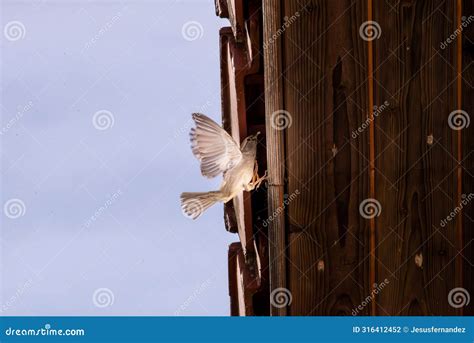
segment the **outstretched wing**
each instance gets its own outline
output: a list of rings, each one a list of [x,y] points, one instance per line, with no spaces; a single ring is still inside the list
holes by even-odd
[[[192,116],[197,128],[191,128],[190,136],[192,149],[194,154],[201,164],[201,172],[204,177],[212,178],[235,166],[242,159],[242,154],[239,147],[232,137],[227,132],[211,119],[203,114],[195,113]]]

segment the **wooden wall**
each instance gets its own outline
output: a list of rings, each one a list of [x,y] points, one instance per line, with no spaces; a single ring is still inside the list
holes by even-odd
[[[230,27],[220,30],[223,124],[237,141],[256,131],[266,131],[257,151],[260,170],[268,169],[269,179],[266,187],[250,194],[243,194],[225,206],[226,229],[238,234],[238,241],[229,248],[229,284],[232,315],[474,315],[474,299],[467,306],[455,307],[448,300],[449,293],[458,286],[474,298],[474,202],[469,200],[451,220],[443,221],[470,194],[474,195],[474,123],[460,130],[450,127],[448,117],[454,110],[465,110],[470,120],[474,115],[474,0],[216,0],[216,14],[229,19]],[[378,208],[375,216],[360,209],[366,202]]]
[[[293,302],[289,309],[291,315],[349,315],[352,309],[369,290],[367,253],[369,248],[366,222],[360,220],[357,204],[367,196],[368,155],[367,134],[363,134],[358,140],[350,141],[350,134],[366,116],[367,102],[367,62],[365,42],[353,33],[353,27],[358,27],[363,21],[367,11],[364,2],[355,2],[352,6],[349,1],[334,1],[308,2],[303,8],[296,2],[287,0],[284,4],[284,16],[291,17],[299,13],[297,20],[287,28],[282,38],[284,81],[284,107],[292,118],[292,125],[286,129],[286,153],[287,193],[292,194],[299,190],[301,194],[288,205],[288,286],[293,294]],[[325,268],[316,268],[319,262]]]
[[[456,287],[463,287],[473,295],[472,203],[463,208],[463,213],[445,225],[440,224],[461,202],[463,194],[473,193],[473,143],[472,126],[462,130],[453,130],[448,124],[448,114],[459,108],[473,114],[472,65],[472,30],[461,33],[450,43],[440,46],[460,26],[462,14],[468,19],[472,8],[472,1],[449,0],[363,1],[263,1],[264,43],[272,38],[278,25],[285,28],[270,48],[264,49],[265,61],[273,61],[273,65],[265,65],[267,137],[276,133],[268,124],[277,106],[287,111],[292,123],[283,133],[284,158],[271,162],[280,147],[266,146],[270,170],[284,165],[284,194],[300,193],[285,209],[284,225],[269,227],[275,237],[284,237],[285,243],[270,252],[270,264],[275,271],[284,270],[285,281],[271,274],[271,290],[284,285],[292,293],[292,302],[285,310],[273,309],[272,314],[309,315],[348,315],[371,294],[375,297],[356,313],[362,315],[454,315],[472,311],[472,305],[456,309],[448,303],[448,293]],[[359,206],[365,199],[375,199],[381,206],[379,215],[372,218],[361,216]],[[362,39],[360,29],[370,19],[377,23],[375,40]],[[362,131],[356,131],[368,118],[370,122]],[[284,23],[296,16],[289,26]],[[383,283],[383,290],[374,292]]]
[[[375,8],[375,20],[381,24],[383,34],[375,43],[375,79],[376,105],[388,100],[390,109],[382,113],[375,122],[376,186],[376,197],[383,205],[384,212],[377,220],[376,225],[380,243],[377,249],[377,275],[392,280],[391,286],[381,293],[377,302],[377,309],[380,314],[419,315],[455,315],[455,308],[449,306],[447,294],[459,283],[455,262],[457,253],[456,240],[456,221],[451,221],[444,227],[440,226],[441,221],[457,204],[457,133],[447,125],[447,115],[456,108],[456,42],[441,50],[440,45],[455,28],[456,22],[454,1],[415,1],[407,2],[392,11],[387,3],[379,3]],[[423,262],[419,267],[415,262],[415,255],[422,256]]]

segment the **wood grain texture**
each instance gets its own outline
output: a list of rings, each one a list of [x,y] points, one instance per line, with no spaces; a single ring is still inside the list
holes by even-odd
[[[223,118],[224,125],[230,132],[235,141],[240,143],[247,135],[246,106],[245,99],[244,80],[247,68],[247,63],[245,50],[240,46],[236,44],[231,28],[221,28],[220,33],[221,65],[221,71]],[[252,231],[251,210],[250,197],[242,193],[233,199],[233,206],[235,210],[239,236],[245,253],[249,250],[253,253]]]
[[[381,37],[375,41],[375,93],[376,105],[381,106],[385,101],[389,104],[375,119],[376,173],[376,199],[382,204],[382,211],[376,222],[377,236],[377,282],[387,279],[390,284],[378,295],[377,310],[383,315],[453,315],[457,313],[447,302],[448,292],[455,287],[459,271],[454,267],[457,253],[455,221],[450,221],[444,226],[440,223],[457,206],[456,133],[447,125],[448,114],[456,108],[456,44],[450,44],[443,50],[439,45],[456,29],[455,1],[438,1],[408,0],[400,2],[378,2],[374,9],[374,19],[381,25]]]
[[[222,98],[222,115],[223,127],[231,134],[235,141],[241,142],[248,136],[259,132],[264,133],[260,137],[257,149],[257,159],[260,175],[266,168],[265,123],[265,111],[263,81],[263,70],[262,57],[259,52],[261,37],[261,0],[246,1],[240,0],[215,0],[216,14],[220,16],[229,18],[231,26],[220,29],[221,76]],[[245,305],[249,300],[252,304],[252,311],[245,310],[246,315],[269,315],[268,294],[268,262],[267,235],[266,228],[262,226],[263,220],[267,218],[267,194],[263,186],[251,192],[242,192],[224,206],[224,218],[227,231],[238,233],[242,251],[235,264],[239,268],[243,283],[238,285],[245,294],[250,294],[250,299],[244,299]],[[229,285],[230,289],[235,289],[235,285]]]
[[[269,0],[263,0],[262,5],[264,14],[263,19],[263,46],[266,47],[262,50],[264,57],[266,137],[267,151],[267,161],[269,181],[268,186],[268,216],[274,216],[273,220],[268,223],[268,243],[270,283],[269,291],[287,287],[286,262],[286,235],[285,212],[277,213],[277,209],[282,207],[283,203],[285,169],[284,132],[275,129],[271,124],[273,113],[284,108],[283,99],[282,61],[281,38],[277,38],[272,44],[268,44],[279,28],[282,18],[282,12],[281,1]],[[287,315],[287,308],[270,306],[270,315],[281,316]]]
[[[246,264],[242,246],[240,242],[230,244],[228,252],[228,265],[229,279],[230,311],[232,316],[250,316],[254,315],[253,296],[256,290],[248,287],[249,283],[253,282],[253,278],[249,274]]]
[[[230,309],[230,316],[239,316],[240,298],[242,295],[239,291],[238,282],[240,282],[240,277],[237,273],[237,259],[238,251],[241,250],[241,246],[239,242],[234,242],[229,245],[228,252],[228,277],[229,287]]]
[[[462,108],[474,121],[474,21],[448,41],[460,24],[461,14],[466,19],[473,15],[474,0],[336,0],[262,0],[263,16],[250,15],[259,9],[259,2],[227,1],[217,12],[224,13],[229,2],[241,6],[240,34],[239,52],[226,51],[226,67],[237,66],[236,70],[226,69],[226,87],[236,85],[235,89],[225,90],[223,109],[232,122],[224,122],[236,138],[264,129],[266,134],[259,147],[259,166],[269,172],[268,190],[259,190],[236,204],[241,229],[240,238],[244,253],[233,258],[234,278],[233,292],[241,297],[239,306],[233,301],[233,313],[266,315],[303,315],[474,315],[474,300],[466,308],[456,309],[448,303],[448,293],[456,287],[464,287],[474,298],[474,201],[468,202],[452,220],[445,220],[458,206],[464,195],[474,194],[474,123],[459,132],[448,126],[449,113]],[[281,308],[270,305],[270,292],[278,288],[288,288],[292,295],[292,304]],[[362,217],[358,206],[370,197],[381,203],[381,212],[373,219]],[[361,38],[360,28],[367,20],[375,20],[380,27],[380,36],[370,42]],[[274,115],[288,110],[291,125],[279,131]],[[249,264],[262,271],[258,279],[252,278]],[[230,215],[228,229],[236,230]],[[227,35],[235,38],[235,32],[228,28]],[[268,200],[268,214],[266,210],[265,196]],[[261,93],[265,88],[263,105]]]
[[[367,43],[359,37],[357,28],[367,19],[367,1],[306,1],[304,7],[293,1],[284,1],[284,17],[291,18],[298,12],[299,16],[283,33],[283,82],[285,106],[292,118],[292,124],[286,130],[287,194],[301,193],[288,204],[289,257],[288,270],[289,287],[293,296],[290,315],[351,315],[352,311],[370,293],[369,274],[369,223],[359,215],[358,208],[360,201],[367,197],[368,185],[368,148],[367,132],[362,132],[356,140],[351,140],[351,134],[367,117]],[[368,308],[364,307],[359,313],[368,315]]]
[[[467,195],[474,194],[474,21],[462,32],[462,95],[461,99],[462,103],[462,109],[468,113],[471,122],[470,126],[462,130],[462,192]],[[463,247],[461,255],[463,259],[464,273],[463,282],[463,286],[469,293],[471,297],[471,301],[464,309],[464,315],[474,316],[474,201],[470,201],[463,209]],[[474,0],[462,0],[462,17],[474,19]]]
[[[221,28],[220,33],[222,105],[223,127],[229,132],[236,142],[242,142],[249,134],[254,134],[259,127],[254,127],[253,119],[257,106],[247,102],[254,92],[254,88],[259,88],[254,86],[247,87],[247,79],[252,84],[258,84],[256,75],[252,74],[257,69],[258,61],[249,62],[245,44],[239,44],[235,42],[234,34],[231,28]],[[241,192],[232,201],[232,205],[225,205],[225,214],[226,226],[229,231],[237,231],[242,248],[243,262],[239,260],[238,266],[245,277],[244,291],[254,293],[261,287],[261,259],[258,253],[254,235],[254,209],[258,209],[257,205],[252,206],[252,195],[247,192]],[[261,115],[263,124],[263,115]]]
[[[368,96],[369,144],[369,195],[370,199],[375,199],[375,122],[374,124],[375,117],[373,109],[374,107],[374,52],[373,39],[368,39],[367,44],[367,58]],[[376,276],[376,233],[375,229],[376,221],[376,216],[371,216],[369,219],[370,235],[369,276],[371,288],[371,294],[373,297],[370,303],[370,311],[372,315],[376,315],[377,311],[375,290],[377,289]],[[372,23],[373,19],[373,0],[367,0],[367,23]],[[366,33],[371,37],[377,35],[376,26]],[[365,34],[363,30],[361,39]],[[363,23],[361,27],[365,27]]]

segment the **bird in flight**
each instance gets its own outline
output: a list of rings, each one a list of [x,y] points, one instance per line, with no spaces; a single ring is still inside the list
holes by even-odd
[[[219,190],[206,192],[185,192],[181,194],[181,206],[183,213],[193,219],[197,218],[206,210],[217,202],[228,202],[244,190],[249,191],[259,187],[262,182],[267,178],[267,171],[262,177],[258,177],[258,167],[256,159],[257,145],[257,138],[260,132],[246,137],[241,146],[222,128],[215,122],[203,114],[194,113],[192,117],[197,127],[191,129],[190,136],[192,152],[199,161],[202,175],[212,179],[223,172],[223,180]]]

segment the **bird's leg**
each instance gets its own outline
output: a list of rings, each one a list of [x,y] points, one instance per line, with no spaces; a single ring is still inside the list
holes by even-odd
[[[268,178],[268,174],[266,170],[264,174],[262,177],[257,178],[257,179],[254,183],[256,188],[260,187],[261,183]],[[258,177],[258,174],[257,175]]]
[[[259,177],[258,176],[258,164],[256,160],[254,166],[253,175],[251,180],[248,184],[244,185],[244,189],[248,192],[254,189],[255,189],[256,183]]]
[[[258,178],[258,163],[255,159],[254,170],[254,172],[252,180],[252,183],[255,183]]]
[[[248,192],[252,191],[255,187],[255,186],[254,182],[249,182],[248,184],[244,185],[244,190]]]
[[[261,184],[264,180],[268,178],[267,170],[262,177],[259,177],[257,172],[255,172],[251,182],[244,186],[244,188],[246,191],[250,191],[256,188],[260,187]]]

